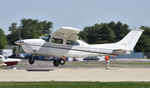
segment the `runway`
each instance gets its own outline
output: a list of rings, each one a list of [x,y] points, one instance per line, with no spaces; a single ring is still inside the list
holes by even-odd
[[[53,68],[55,69],[50,69],[50,71],[35,70],[33,69],[29,71],[25,70],[6,70],[0,69],[0,81],[94,81],[109,82],[126,81],[150,81],[150,69],[146,68],[112,68],[109,70],[108,70],[101,68],[74,68],[76,69],[70,68]]]
[[[19,70],[13,70],[10,68],[4,67],[0,67],[0,81],[100,81],[105,82],[112,81],[150,81],[150,65],[144,64],[145,63],[150,63],[150,60],[115,60],[110,62],[119,63],[130,63],[134,62],[139,63],[143,63],[143,65],[139,65],[129,64],[128,65],[122,64],[111,64],[111,68],[110,70],[106,70],[105,67],[103,67],[101,62],[66,62],[66,64],[65,65],[61,65],[58,67],[54,67],[51,61],[42,61],[36,60],[34,64],[32,65],[31,65],[27,62],[29,61],[25,59],[17,65],[15,67]]]

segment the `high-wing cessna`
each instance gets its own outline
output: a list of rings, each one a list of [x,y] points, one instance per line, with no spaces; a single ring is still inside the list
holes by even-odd
[[[31,39],[19,40],[15,42],[16,44],[21,45],[21,46],[26,53],[32,54],[32,56],[29,60],[29,63],[32,64],[34,63],[34,56],[37,55],[48,56],[52,56],[56,57],[53,62],[54,66],[58,66],[60,63],[61,65],[65,64],[65,58],[68,57],[76,58],[80,57],[99,56],[115,55],[130,54],[133,50],[135,46],[143,31],[144,30],[138,29],[134,29],[129,32],[123,39],[118,42],[114,43],[104,44],[91,44],[93,45],[88,44],[83,41],[78,39],[78,35],[80,31],[80,30],[75,28],[69,27],[63,27],[61,28],[52,34],[43,36],[39,39]]]

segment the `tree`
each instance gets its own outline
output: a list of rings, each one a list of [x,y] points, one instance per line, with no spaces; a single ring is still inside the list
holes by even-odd
[[[139,40],[137,44],[136,43],[135,51],[138,52],[149,52],[150,50],[150,39],[147,35],[143,34],[142,35]]]
[[[17,31],[17,23],[11,23],[13,24],[9,27],[9,31],[13,32],[13,33]]]
[[[14,44],[15,41],[19,40],[19,30],[17,26],[17,23],[12,23],[10,27],[9,26],[9,31],[10,31],[12,32],[8,35],[7,36],[7,40],[9,44]]]
[[[101,29],[99,29],[98,34],[102,34],[98,37],[102,37],[100,38],[102,39],[97,42],[95,43],[103,43],[114,42],[115,41],[115,37],[116,37],[113,29],[109,27],[109,25],[105,23],[104,25],[103,23]],[[107,42],[103,42],[106,41],[107,40]]]
[[[0,27],[0,49],[2,49],[6,48],[7,43],[7,39],[2,29]]]
[[[51,32],[50,29],[51,27],[52,29],[53,23],[49,21],[41,21],[30,19],[23,19],[22,18],[21,23],[19,27],[17,27],[17,23],[12,23],[10,27],[9,26],[9,31],[11,31],[11,32],[8,36],[8,40],[9,44],[15,44],[13,43],[19,39],[19,33],[21,34],[21,38],[24,39],[29,39],[40,38],[38,37],[45,34],[49,34]]]
[[[142,26],[139,28],[144,30],[144,31],[137,44],[136,43],[135,51],[138,52],[149,52],[150,50],[150,28],[145,26]]]
[[[129,31],[130,30],[128,25],[127,24],[123,24],[119,21],[116,23],[115,24],[112,20],[112,22],[108,23],[109,27],[113,29],[115,33],[116,37],[115,36],[115,41],[118,41],[122,39]]]
[[[113,22],[107,23],[96,24],[92,26],[85,27],[83,31],[81,31],[79,35],[80,37],[81,38],[88,43],[93,44],[109,43],[120,41],[130,30],[127,24],[122,24],[120,21],[116,23],[112,21]],[[144,31],[139,40],[134,49],[137,52],[149,52],[150,50],[150,27],[145,26],[141,26],[140,30],[141,29],[145,30]]]
[[[96,24],[92,26],[89,26],[85,27],[83,31],[81,31],[79,35],[80,37],[81,38],[88,43],[93,44],[109,43],[116,42],[122,39],[129,31],[128,25],[127,24],[123,24],[120,22],[114,23],[116,22],[111,21],[113,22],[107,23]]]

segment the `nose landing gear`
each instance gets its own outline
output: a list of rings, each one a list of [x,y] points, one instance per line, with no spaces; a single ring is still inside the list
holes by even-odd
[[[33,55],[29,58],[29,62],[31,65],[34,64],[34,55]]]

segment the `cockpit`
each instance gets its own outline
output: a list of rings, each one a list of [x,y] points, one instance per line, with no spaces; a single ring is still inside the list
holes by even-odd
[[[42,39],[48,42],[49,42],[49,41],[51,37],[51,35],[44,35],[39,38]]]
[[[79,41],[77,41],[79,37],[78,36],[78,35],[80,31],[79,29],[70,27],[63,27],[61,28],[52,34],[50,35],[45,35],[40,37],[40,39],[42,39],[46,41],[46,42],[58,44],[69,45],[80,45]]]
[[[47,42],[56,43],[54,44],[59,44],[72,45],[80,45],[79,42],[71,40],[67,40],[59,38],[51,38],[51,35],[44,35],[39,38],[42,39],[46,41]]]

